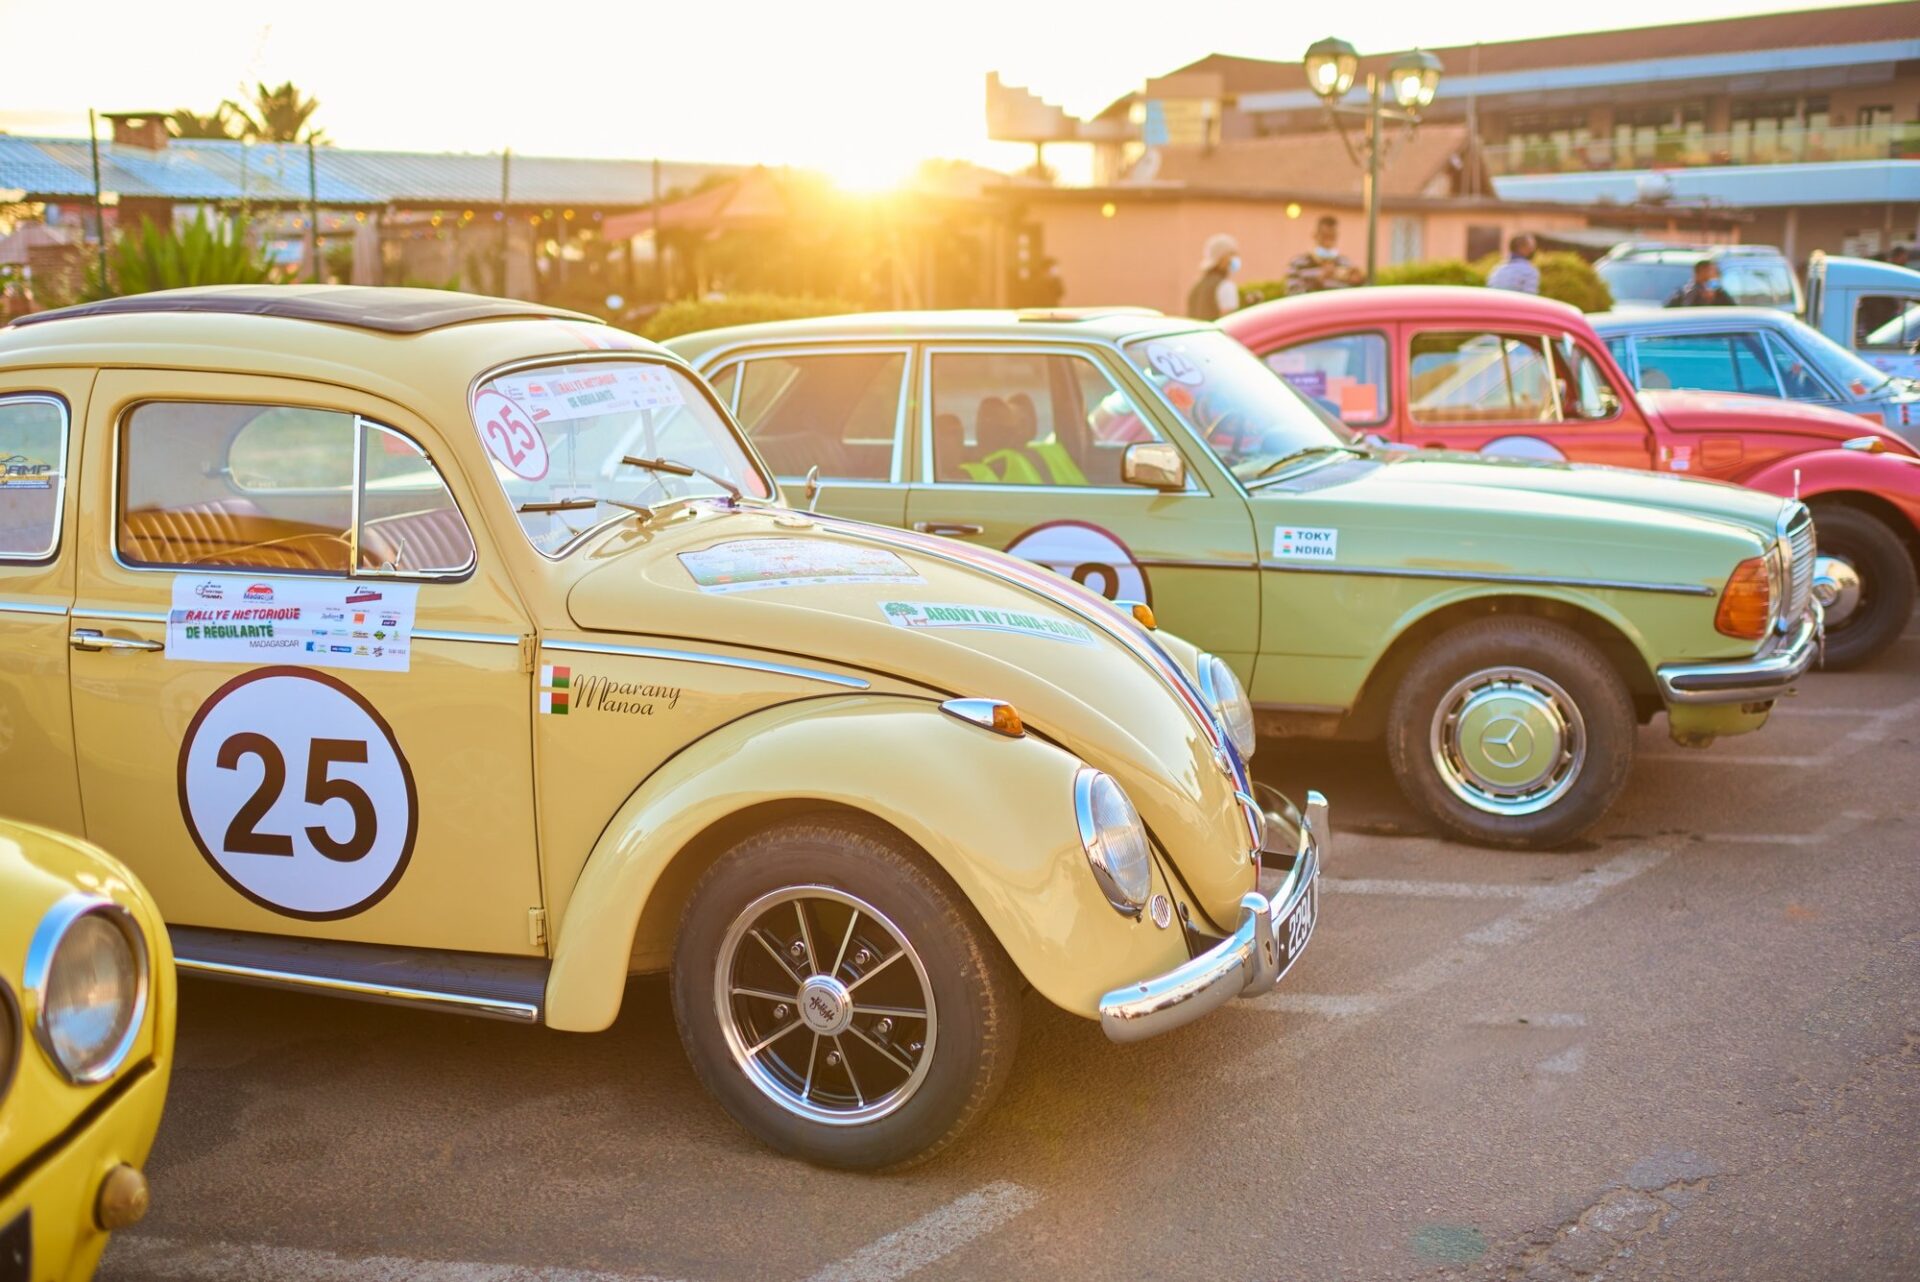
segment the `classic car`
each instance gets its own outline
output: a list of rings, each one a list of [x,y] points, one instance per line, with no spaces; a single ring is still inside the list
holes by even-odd
[[[149,1186],[142,1169],[158,1129],[172,1066],[176,1016],[175,973],[166,932],[154,902],[124,865],[88,844],[38,827],[0,821],[0,1278],[10,1282],[82,1282],[92,1275],[112,1232],[141,1220],[149,1206]]]
[[[1806,320],[1831,339],[1858,352],[1868,362],[1885,373],[1905,379],[1920,379],[1920,271],[1891,263],[1814,252],[1808,264]]]
[[[1760,245],[1677,245],[1670,242],[1630,241],[1614,246],[1595,263],[1595,270],[1621,309],[1661,308],[1691,281],[1695,263],[1710,259],[1718,270],[1721,285],[1736,304],[1771,309],[1790,316],[1798,313],[1804,305],[1802,289],[1790,263],[1777,247]]]
[[[1396,287],[1322,294],[1260,305],[1225,318],[1223,325],[1285,378],[1332,410],[1352,429],[1409,445],[1644,469],[1736,483],[1810,505],[1821,551],[1814,590],[1825,610],[1824,666],[1845,669],[1873,659],[1897,640],[1914,610],[1916,561],[1920,561],[1920,456],[1895,434],[1843,411],[1748,395],[1650,389],[1636,393],[1584,316],[1559,302],[1506,291],[1436,287]]]
[[[36,484],[0,489],[0,703],[14,728],[0,771],[0,810],[121,849],[163,910],[183,972],[592,1032],[614,1022],[630,973],[666,970],[691,1064],[726,1109],[765,1142],[823,1164],[885,1166],[934,1152],[987,1106],[1010,1069],[1022,982],[1124,1041],[1174,1028],[1235,996],[1269,990],[1309,943],[1327,827],[1321,798],[1301,812],[1248,780],[1245,696],[1223,666],[1089,592],[1067,590],[1023,561],[775,507],[774,485],[724,409],[676,356],[578,314],[442,291],[306,286],[175,290],[42,313],[0,331],[0,449],[40,461]]]
[[[1770,397],[1843,410],[1880,423],[1911,444],[1920,443],[1920,383],[1885,373],[1802,321],[1778,311],[1761,308],[1688,308],[1601,313],[1587,317],[1635,388],[1729,392]]]
[[[824,510],[1006,549],[1117,600],[1144,603],[1163,623],[1241,675],[1265,732],[1385,738],[1394,772],[1409,798],[1449,832],[1492,844],[1554,846],[1597,822],[1626,783],[1637,725],[1665,710],[1673,737],[1689,745],[1757,728],[1815,655],[1818,613],[1810,601],[1813,542],[1803,506],[1757,493],[1633,474],[1380,449],[1351,435],[1214,326],[1131,311],[897,313],[773,323],[688,335],[670,343],[706,373],[785,484],[809,490]]]

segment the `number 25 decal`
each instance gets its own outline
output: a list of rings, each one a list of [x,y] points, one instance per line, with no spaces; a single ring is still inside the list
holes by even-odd
[[[365,698],[334,676],[308,669],[277,667],[246,672],[220,688],[199,708],[185,736],[179,757],[179,791],[183,818],[196,847],[226,883],[255,904],[285,915],[320,921],[348,916],[371,908],[399,882],[411,857],[417,829],[417,797],[411,770],[390,727]]]
[[[538,480],[545,477],[549,469],[549,457],[544,438],[532,425],[529,415],[515,402],[500,392],[487,390],[476,396],[473,412],[488,453],[515,476],[525,480]]]

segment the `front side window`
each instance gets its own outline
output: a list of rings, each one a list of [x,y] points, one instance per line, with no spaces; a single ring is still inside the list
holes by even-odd
[[[1757,335],[1750,333],[1693,333],[1669,335],[1641,335],[1635,342],[1643,387],[1732,392],[1778,397],[1781,393]]]
[[[1920,341],[1920,301],[1911,296],[1891,295],[1864,295],[1856,303],[1854,333],[1854,347],[1865,350],[1913,352]]]
[[[51,557],[57,549],[64,491],[67,438],[67,412],[64,404],[48,396],[24,396],[0,400],[0,560],[38,561]]]
[[[1766,332],[1765,341],[1772,356],[1785,396],[1791,399],[1814,401],[1830,400],[1834,395],[1815,372],[1807,358],[1774,333]]]
[[[823,479],[885,481],[893,479],[906,360],[904,351],[774,356],[753,358],[738,366],[739,392],[736,418],[780,480],[798,480],[816,465]]]
[[[475,561],[472,538],[440,474],[418,445],[398,432],[349,413],[298,407],[232,403],[155,402],[132,409],[123,423],[116,536],[120,558],[131,566],[238,569],[273,573],[372,576],[385,574],[458,575]]]
[[[495,476],[515,510],[524,533],[536,549],[549,556],[564,555],[594,529],[631,514],[631,505],[654,507],[682,500],[721,497],[732,484],[748,497],[769,498],[771,488],[728,423],[690,376],[663,362],[619,359],[563,362],[499,375],[487,381],[473,397],[473,420]],[[697,470],[689,476],[629,461],[637,459]]]
[[[1595,422],[1613,419],[1620,410],[1619,395],[1600,365],[1572,335],[1562,335],[1553,342],[1554,363],[1563,413],[1569,421]]]
[[[1415,422],[1439,425],[1495,423],[1557,423],[1562,416],[1548,342],[1542,337],[1484,332],[1430,332],[1417,335],[1412,339],[1408,384],[1409,412]]]
[[[1127,445],[1164,439],[1159,429],[1101,367],[1079,355],[1008,349],[988,352],[937,352],[930,358],[931,449],[934,479],[941,482],[1070,487],[1110,487],[1122,484],[1122,459]]]
[[[1380,333],[1356,333],[1336,336],[1293,345],[1267,354],[1265,363],[1296,389],[1350,426],[1364,427],[1382,424],[1389,415],[1387,371],[1388,342]]]

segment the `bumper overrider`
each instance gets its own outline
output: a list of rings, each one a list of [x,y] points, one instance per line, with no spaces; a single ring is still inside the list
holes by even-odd
[[[1743,660],[1667,664],[1659,667],[1656,676],[1662,698],[1669,704],[1721,704],[1771,701],[1780,697],[1816,662],[1822,645],[1823,623],[1820,605],[1811,602],[1802,618],[1788,632],[1776,635],[1771,645]]]
[[[1329,846],[1328,802],[1319,792],[1309,791],[1304,814],[1286,804],[1284,813],[1266,813],[1268,838],[1297,834],[1292,850],[1263,850],[1263,865],[1284,867],[1283,877],[1271,896],[1252,891],[1241,898],[1239,923],[1232,935],[1172,971],[1110,991],[1099,1001],[1099,1021],[1110,1040],[1130,1043],[1156,1036],[1199,1019],[1235,997],[1253,997],[1272,989],[1305,950],[1317,919],[1318,875]]]

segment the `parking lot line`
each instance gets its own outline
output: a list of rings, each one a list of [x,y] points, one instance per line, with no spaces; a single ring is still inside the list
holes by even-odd
[[[1292,992],[1280,988],[1257,999],[1256,1004],[1264,1008],[1290,1013],[1311,1014],[1334,1018],[1348,1018],[1371,1014],[1379,1005],[1382,999],[1374,996],[1327,994]]]
[[[1345,894],[1351,894],[1444,899],[1501,899],[1524,898],[1542,889],[1540,885],[1501,883],[1435,882],[1400,879],[1333,878],[1322,878],[1322,889]]]
[[[666,1282],[654,1275],[610,1272],[553,1267],[419,1259],[383,1255],[360,1257],[303,1248],[222,1243],[192,1244],[154,1236],[116,1234],[103,1265],[103,1276],[210,1282],[394,1282]]]
[[[1037,1204],[1040,1194],[1017,1183],[1000,1180],[975,1190],[886,1235],[811,1276],[806,1282],[879,1282],[904,1277],[938,1261],[977,1238],[992,1231]]]

